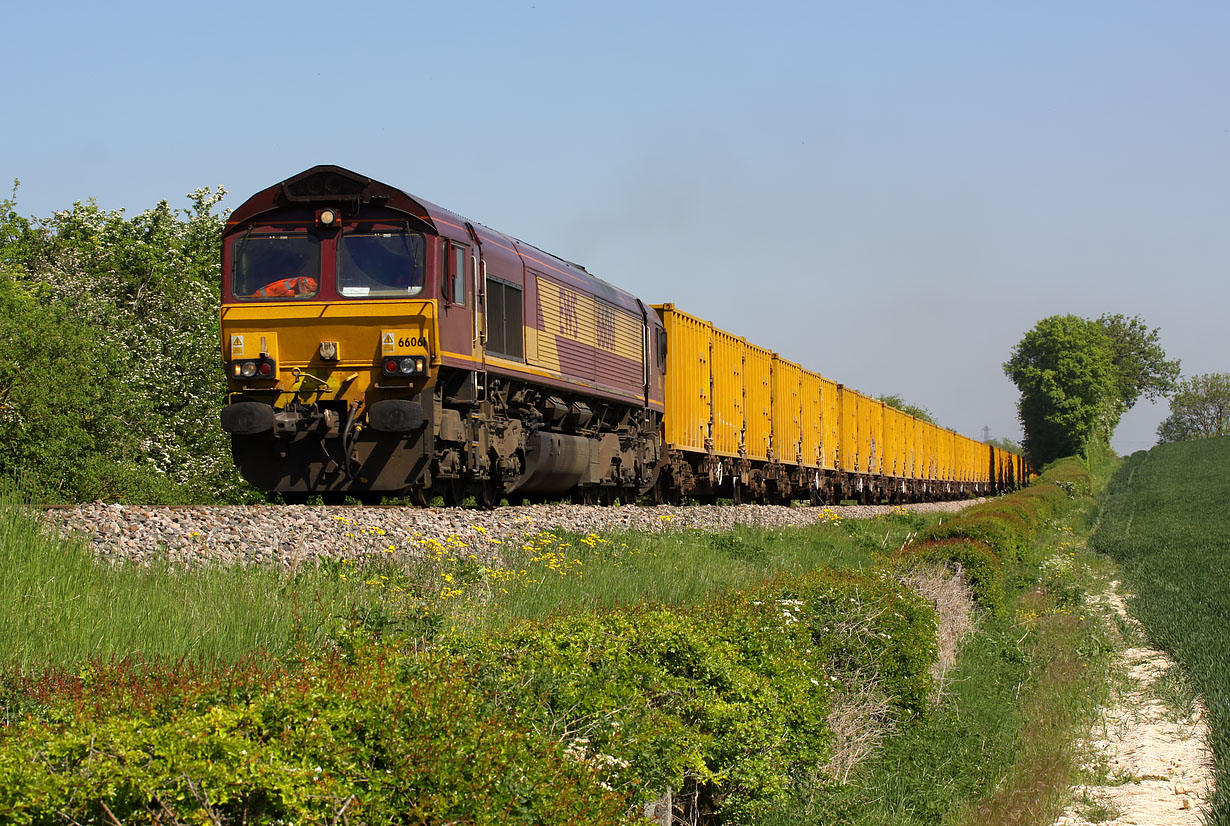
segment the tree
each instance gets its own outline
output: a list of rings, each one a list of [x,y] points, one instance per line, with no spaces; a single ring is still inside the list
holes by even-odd
[[[1140,397],[1157,398],[1172,388],[1179,372],[1179,361],[1168,361],[1158,341],[1158,331],[1150,328],[1138,317],[1105,314],[1095,322],[1074,315],[1052,316],[1039,322],[1014,349],[1003,369],[1022,392],[1017,412],[1025,432],[1023,444],[1027,454],[1038,466],[1068,455],[1087,454],[1096,446],[1109,451],[1109,440],[1123,413],[1132,407]]]
[[[1038,322],[1014,349],[1003,369],[1021,391],[1018,413],[1024,432],[1023,446],[1034,463],[1040,466],[1064,456],[1085,453],[1092,442],[1099,440],[1107,442],[1119,415],[1119,384],[1109,337],[1099,324],[1073,315],[1049,317]]]
[[[993,446],[1014,454],[1023,455],[1023,449],[1021,445],[1012,439],[1006,438],[990,438],[985,441],[986,444]]]
[[[1168,361],[1158,341],[1158,329],[1151,330],[1138,316],[1128,318],[1119,314],[1104,314],[1097,320],[1110,339],[1113,362],[1117,373],[1119,394],[1124,411],[1131,409],[1142,395],[1148,399],[1158,399],[1174,391],[1180,371],[1179,360]]]
[[[1170,400],[1170,416],[1159,425],[1157,432],[1159,443],[1182,441],[1230,435],[1230,373],[1212,373],[1199,375],[1178,384]]]
[[[918,419],[934,424],[935,421],[929,410],[906,402],[899,395],[884,395],[877,398],[885,404],[902,411]]]

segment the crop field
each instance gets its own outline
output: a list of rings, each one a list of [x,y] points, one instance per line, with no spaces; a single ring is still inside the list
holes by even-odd
[[[1093,548],[1112,557],[1122,566],[1126,589],[1137,597],[1131,606],[1153,642],[1176,658],[1202,693],[1209,711],[1216,786],[1209,822],[1230,825],[1230,674],[1230,649],[1226,640],[1230,619],[1230,477],[1230,438],[1221,438],[1168,444],[1129,457],[1112,480],[1101,523],[1093,539]]]

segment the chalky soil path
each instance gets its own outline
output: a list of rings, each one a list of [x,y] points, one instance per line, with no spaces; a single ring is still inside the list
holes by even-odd
[[[1169,671],[1178,667],[1167,654],[1152,648],[1134,645],[1121,652],[1118,669],[1127,678],[1084,742],[1087,755],[1084,767],[1092,781],[1075,789],[1073,801],[1053,826],[1129,826],[1197,826],[1203,822],[1201,811],[1212,787],[1211,756],[1205,710],[1198,697],[1184,703],[1164,702],[1173,695],[1161,690]],[[1129,616],[1115,580],[1106,592],[1090,601],[1118,614],[1133,638],[1144,639],[1138,623]]]

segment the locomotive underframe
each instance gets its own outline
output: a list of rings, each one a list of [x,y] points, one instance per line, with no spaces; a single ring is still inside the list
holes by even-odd
[[[654,489],[660,466],[660,413],[637,405],[544,387],[521,379],[453,368],[442,368],[433,387],[403,397],[413,411],[411,428],[401,433],[379,430],[368,409],[342,402],[297,403],[273,411],[273,428],[256,434],[233,434],[232,453],[241,474],[258,487],[280,493],[288,501],[302,501],[314,492],[333,502],[349,494],[368,502],[387,496],[405,496],[423,505],[440,495],[447,504],[458,504],[470,497],[489,507],[504,498],[536,501],[568,495],[589,502],[632,501]],[[247,395],[233,397],[232,401],[254,401]]]

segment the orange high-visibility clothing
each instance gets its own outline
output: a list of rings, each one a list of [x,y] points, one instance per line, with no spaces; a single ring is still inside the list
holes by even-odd
[[[318,280],[308,277],[298,277],[279,280],[265,286],[255,292],[253,297],[264,297],[268,298],[305,296],[315,294],[318,289]]]

